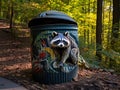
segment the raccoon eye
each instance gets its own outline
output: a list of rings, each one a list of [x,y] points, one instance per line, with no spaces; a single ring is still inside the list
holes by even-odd
[[[60,43],[60,40],[58,40],[53,43],[56,44],[56,45]]]
[[[65,41],[63,41],[64,45],[68,45],[69,44]]]

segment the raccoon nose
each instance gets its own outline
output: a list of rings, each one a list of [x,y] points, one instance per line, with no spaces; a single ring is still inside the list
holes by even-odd
[[[61,47],[63,47],[62,43],[60,46]]]
[[[64,44],[60,43],[62,44],[59,44],[59,47],[64,47]]]

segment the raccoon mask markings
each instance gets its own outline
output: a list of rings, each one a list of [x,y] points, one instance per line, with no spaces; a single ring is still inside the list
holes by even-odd
[[[52,47],[56,48],[54,47],[59,48],[65,48],[69,47],[70,43],[70,42],[67,37],[68,33],[67,32],[63,34],[62,33],[58,33],[54,31],[52,34],[53,38],[50,43],[51,47]]]

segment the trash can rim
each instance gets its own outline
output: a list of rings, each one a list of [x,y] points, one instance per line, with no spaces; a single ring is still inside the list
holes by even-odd
[[[29,21],[28,26],[29,27],[33,26],[37,26],[37,24],[72,24],[76,25],[78,24],[74,21],[76,20],[63,18],[49,17],[35,17],[37,18],[33,18],[33,19]]]
[[[30,26],[31,29],[35,28],[33,29],[38,28],[46,28],[51,29],[52,28],[56,28],[61,29],[59,28],[66,29],[64,28],[74,29],[72,28],[78,29],[78,26],[74,24],[46,24],[42,25]]]

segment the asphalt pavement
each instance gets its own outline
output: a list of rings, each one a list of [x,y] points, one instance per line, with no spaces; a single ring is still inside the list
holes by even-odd
[[[26,88],[22,86],[17,84],[14,82],[4,78],[0,77],[0,90],[28,90]]]

